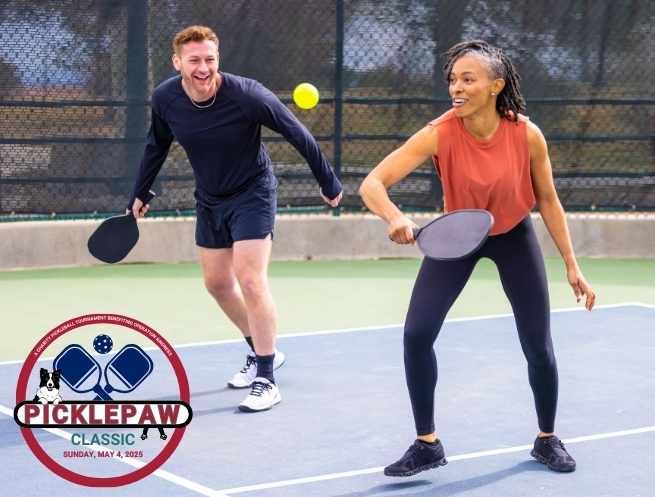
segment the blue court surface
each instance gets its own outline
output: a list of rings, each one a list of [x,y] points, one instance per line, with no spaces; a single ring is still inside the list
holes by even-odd
[[[27,447],[12,416],[19,362],[0,364],[0,463],[3,495],[120,496],[300,496],[335,497],[402,496],[523,497],[549,496],[642,497],[653,495],[653,468],[655,464],[655,306],[629,304],[596,308],[592,313],[581,310],[553,311],[552,329],[559,369],[560,387],[557,431],[578,463],[578,470],[571,474],[554,474],[528,456],[538,428],[524,359],[520,349],[512,315],[450,320],[445,324],[436,345],[439,368],[436,422],[450,464],[404,479],[386,478],[381,468],[400,457],[415,436],[404,378],[401,327],[334,331],[282,337],[277,346],[287,354],[287,362],[276,374],[284,400],[269,413],[243,414],[235,408],[248,391],[226,389],[226,380],[243,365],[246,349],[242,341],[184,346],[177,349],[189,375],[194,416],[177,451],[158,472],[128,487],[109,489],[79,487],[54,475],[39,462]],[[138,390],[144,398],[168,398],[178,393],[175,385],[162,379],[149,377]],[[61,435],[35,428],[39,442],[52,454],[71,449],[71,443]],[[132,469],[119,460],[106,460],[104,467],[108,474],[120,474]],[[142,447],[154,449],[163,445],[154,429]],[[156,368],[167,373],[161,353],[150,352]],[[83,461],[70,460],[67,467],[82,471]],[[50,367],[48,360],[38,366]]]

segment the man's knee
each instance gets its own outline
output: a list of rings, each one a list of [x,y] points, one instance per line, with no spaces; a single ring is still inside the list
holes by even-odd
[[[204,283],[205,281],[205,286],[209,293],[218,301],[225,300],[235,294],[236,288],[236,282],[233,278],[220,276],[205,276]]]
[[[248,299],[256,299],[264,297],[268,292],[268,286],[266,276],[255,272],[250,271],[243,274],[238,275],[239,284],[244,295]]]

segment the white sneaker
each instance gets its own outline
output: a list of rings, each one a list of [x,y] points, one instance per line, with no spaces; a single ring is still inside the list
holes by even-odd
[[[276,370],[282,366],[285,363],[286,357],[284,353],[276,349],[275,352],[274,362],[273,364],[274,370]]]
[[[230,388],[240,389],[243,388],[249,388],[252,384],[256,376],[257,371],[256,356],[249,351],[246,358],[246,362],[243,368],[233,376],[231,380],[227,383]],[[286,358],[284,353],[276,349],[273,367],[275,370],[281,367],[285,362]]]
[[[258,377],[253,380],[250,394],[246,398],[239,406],[239,410],[245,412],[258,412],[270,409],[281,401],[281,396],[277,385],[262,377]]]
[[[241,388],[246,388],[250,386],[256,376],[257,369],[256,360],[256,356],[248,352],[246,359],[246,362],[243,368],[232,377],[227,383],[230,388],[240,389]]]

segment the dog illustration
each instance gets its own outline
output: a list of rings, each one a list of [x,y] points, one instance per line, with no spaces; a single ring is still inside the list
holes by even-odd
[[[63,400],[59,394],[60,382],[60,370],[55,370],[51,372],[44,368],[40,368],[40,384],[33,401],[42,403],[43,404],[58,404]]]

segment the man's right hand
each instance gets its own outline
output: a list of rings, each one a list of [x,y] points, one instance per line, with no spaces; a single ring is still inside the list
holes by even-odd
[[[135,198],[131,211],[134,216],[137,219],[145,216],[149,209],[149,204],[144,205],[141,199]],[[128,209],[125,214],[130,212]]]
[[[416,224],[404,215],[398,215],[389,222],[388,235],[391,240],[399,244],[414,244],[415,240],[413,234],[413,230],[420,228]]]

